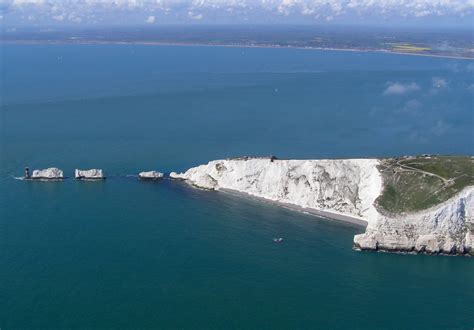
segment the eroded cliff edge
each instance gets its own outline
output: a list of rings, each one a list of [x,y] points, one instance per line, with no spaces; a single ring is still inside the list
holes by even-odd
[[[171,173],[172,178],[185,180],[197,187],[214,190],[232,190],[277,202],[293,205],[309,210],[321,211],[323,215],[341,220],[352,219],[356,222],[367,224],[366,233],[354,236],[354,245],[357,249],[452,254],[466,255],[473,254],[474,222],[473,218],[474,200],[474,186],[468,186],[447,200],[420,211],[395,213],[384,211],[380,206],[380,198],[386,190],[388,179],[384,173],[386,162],[376,159],[304,160],[279,160],[271,158],[245,158],[217,160],[190,169],[184,173]]]
[[[413,251],[434,254],[446,254],[473,255],[474,222],[473,218],[474,198],[474,187],[468,187],[447,201],[422,211],[389,216],[379,213],[368,225],[365,233],[354,236],[354,247],[366,250],[376,250],[409,252]]]

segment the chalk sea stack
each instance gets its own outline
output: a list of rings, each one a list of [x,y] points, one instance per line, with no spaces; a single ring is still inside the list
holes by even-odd
[[[184,179],[182,173],[172,172],[170,172],[169,177],[174,180],[185,180],[185,177]]]
[[[101,180],[105,179],[104,173],[103,173],[102,169],[94,169],[84,170],[76,169],[75,172],[75,179],[80,180]]]
[[[158,180],[163,178],[164,176],[164,174],[160,172],[156,171],[146,171],[144,172],[140,172],[138,175],[139,178],[143,180]]]
[[[42,169],[38,170],[33,170],[32,174],[28,175],[24,174],[26,179],[35,180],[60,180],[64,179],[64,175],[62,170],[53,167],[53,168]],[[25,174],[30,172],[25,170]]]
[[[50,167],[42,170],[35,170],[29,175],[28,176],[25,174],[25,179],[36,180],[60,180],[64,179],[64,173],[58,168],[54,167]],[[26,173],[27,171],[24,172]]]

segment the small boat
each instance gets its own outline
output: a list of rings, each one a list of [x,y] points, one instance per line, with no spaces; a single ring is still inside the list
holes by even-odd
[[[283,238],[279,237],[281,238],[273,238],[273,242],[277,243],[281,243],[283,240]]]

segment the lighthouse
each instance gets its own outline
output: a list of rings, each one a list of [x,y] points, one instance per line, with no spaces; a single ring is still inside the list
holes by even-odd
[[[29,179],[30,178],[30,174],[29,169],[28,167],[25,167],[24,174],[25,179]]]

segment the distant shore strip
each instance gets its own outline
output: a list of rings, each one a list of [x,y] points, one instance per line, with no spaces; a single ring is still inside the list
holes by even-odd
[[[69,40],[1,40],[0,44],[20,44],[33,45],[37,44],[60,45],[133,45],[156,46],[186,46],[209,47],[249,48],[278,49],[292,49],[326,51],[347,52],[370,53],[376,53],[400,55],[417,56],[441,58],[464,60],[474,60],[474,57],[437,54],[431,54],[408,52],[402,52],[385,49],[365,49],[345,48],[323,47],[301,46],[285,45],[287,46],[275,45],[260,45],[238,44],[225,44],[174,42],[146,41],[124,41],[102,40],[90,40],[73,39]]]

